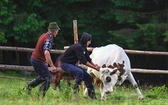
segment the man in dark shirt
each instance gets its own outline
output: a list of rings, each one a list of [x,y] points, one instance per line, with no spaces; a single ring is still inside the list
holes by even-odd
[[[85,70],[75,64],[79,61],[83,64],[95,69],[99,71],[100,67],[96,65],[92,62],[90,56],[89,58],[89,54],[87,50],[87,45],[88,47],[91,43],[92,36],[89,34],[85,32],[82,35],[80,40],[79,43],[71,45],[64,53],[61,58],[61,68],[65,71],[71,74],[76,76],[76,83],[74,85],[74,93],[78,92],[79,90],[79,86],[81,83],[81,81],[84,81],[86,86],[88,90],[88,94],[91,98],[95,99],[96,97],[94,90],[94,88],[92,84],[92,78]]]
[[[52,76],[48,68],[48,64],[51,68],[51,71],[55,71],[56,69],[56,68],[53,63],[50,55],[50,51],[52,47],[53,39],[55,37],[56,37],[60,29],[57,24],[56,22],[52,22],[49,24],[48,31],[48,32],[41,35],[38,40],[34,51],[33,52],[31,56],[30,61],[34,69],[37,73],[39,76],[34,79],[30,82],[26,88],[30,94],[31,89],[42,83],[42,84],[39,89],[40,94],[42,97],[45,96],[46,93],[50,86],[50,83],[52,79]]]

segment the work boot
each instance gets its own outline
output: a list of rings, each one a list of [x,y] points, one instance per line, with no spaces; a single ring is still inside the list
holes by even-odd
[[[22,90],[27,91],[28,94],[31,94],[31,91],[32,87],[31,89],[28,85],[27,87],[22,88],[24,89]]]
[[[46,94],[46,93],[48,90],[50,86],[50,82],[48,82],[47,86],[46,83],[44,83],[40,86],[39,91],[39,95],[40,97],[44,97]]]
[[[96,99],[96,95],[94,89],[89,89],[88,87],[88,96],[93,99]]]
[[[28,84],[29,85],[22,90],[25,90],[29,93],[27,94],[31,94],[31,89],[35,87],[40,84],[36,79],[34,79]]]
[[[79,91],[79,85],[78,84],[74,84],[73,88],[74,92],[74,94],[78,93]]]
[[[44,98],[46,94],[46,91],[42,90],[39,90],[39,94],[38,94],[40,98]]]

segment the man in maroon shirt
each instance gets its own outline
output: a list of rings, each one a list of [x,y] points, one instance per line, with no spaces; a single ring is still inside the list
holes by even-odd
[[[53,63],[50,55],[50,51],[52,46],[54,36],[55,37],[56,37],[60,29],[57,24],[56,22],[51,22],[49,25],[47,33],[43,33],[39,38],[36,45],[35,49],[32,54],[30,60],[30,62],[34,69],[37,73],[39,76],[34,79],[30,82],[26,88],[30,94],[32,88],[36,87],[37,85],[42,84],[39,89],[40,94],[43,98],[44,97],[46,93],[50,86],[50,83],[52,79],[52,76],[48,68],[48,64],[51,68],[51,71],[55,71],[56,69],[56,68]]]

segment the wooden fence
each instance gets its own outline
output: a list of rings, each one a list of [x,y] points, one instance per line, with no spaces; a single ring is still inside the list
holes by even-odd
[[[0,64],[0,70],[22,70],[33,71],[33,70],[32,66],[26,66],[14,65],[10,65]],[[168,52],[163,52],[147,51],[131,50],[126,50],[124,51],[128,54],[139,54],[143,55],[141,54],[148,55],[163,55],[167,56],[168,54]],[[144,69],[136,68],[132,68],[131,71],[137,73],[144,73],[159,74],[168,74],[168,70],[160,70]],[[31,48],[15,47],[4,46],[0,46],[0,51],[3,50],[8,51],[12,51],[19,52],[17,51],[26,52],[31,52],[35,49]],[[52,48],[51,53],[60,54],[64,53],[65,50],[53,50]],[[89,46],[88,51],[92,51],[92,49],[94,48],[90,47]],[[59,72],[62,71],[61,68],[58,68],[57,72],[58,70]],[[65,46],[64,49],[65,49],[69,46]],[[84,67],[83,65],[82,67]]]
[[[31,71],[33,70],[32,66],[26,66],[14,65],[10,65],[0,64],[0,70],[26,70]],[[141,54],[148,55],[166,55],[164,56],[168,55],[168,52],[163,52],[147,51],[131,50],[126,50],[124,51],[128,54],[139,54],[143,55]],[[168,70],[152,70],[146,69],[132,68],[131,70],[132,72],[141,73],[145,73],[160,74],[168,74]],[[3,50],[8,51],[12,51],[19,52],[17,51],[27,52],[31,52],[35,49],[31,48],[15,47],[4,46],[0,46],[0,51]],[[78,37],[77,24],[77,20],[73,20],[73,24],[74,38],[74,43],[77,43],[78,41]],[[51,53],[60,54],[64,53],[65,50],[51,50]],[[88,46],[88,51],[92,51],[93,48],[89,47]],[[64,49],[67,49],[68,47],[69,46],[65,46]],[[62,71],[59,67],[57,71]],[[86,70],[86,67],[85,68]]]

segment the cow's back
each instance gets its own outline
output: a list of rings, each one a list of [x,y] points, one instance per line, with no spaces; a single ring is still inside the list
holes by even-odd
[[[124,60],[124,66],[125,64],[124,69],[126,70],[130,70],[131,68],[130,61],[128,57],[123,48],[122,48],[115,44],[110,44],[105,46],[99,47],[94,48],[91,55],[89,56],[93,59],[92,60],[94,63],[100,65],[98,66],[103,66],[101,65],[106,64],[106,66],[113,65],[114,61],[116,63],[122,63]]]

